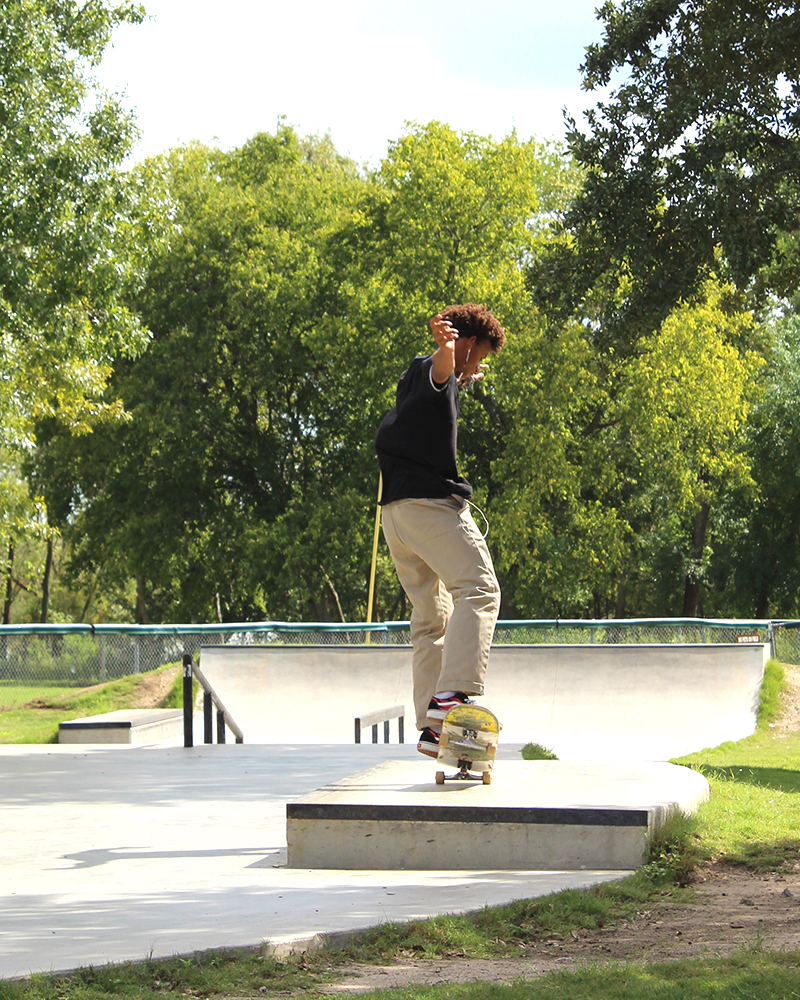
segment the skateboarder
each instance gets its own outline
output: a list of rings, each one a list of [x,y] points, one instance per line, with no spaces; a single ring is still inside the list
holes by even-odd
[[[505,332],[497,320],[483,305],[469,304],[449,306],[429,321],[437,348],[432,354],[417,356],[398,381],[395,406],[380,424],[375,444],[382,475],[382,527],[401,583],[412,604],[411,628],[414,698],[420,752],[436,758],[442,720],[453,705],[470,703],[470,695],[482,696],[491,642],[500,605],[500,591],[488,547],[468,509],[473,487],[457,472],[456,449],[460,389],[482,378],[487,367],[483,362],[489,353],[498,353],[505,341]]]

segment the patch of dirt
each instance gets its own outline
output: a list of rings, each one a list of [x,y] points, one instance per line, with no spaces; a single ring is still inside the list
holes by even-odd
[[[37,697],[29,702],[25,703],[22,707],[26,709],[55,710],[63,709],[63,704],[57,704],[49,702]],[[3,711],[14,711],[18,706],[14,705],[3,707]]]
[[[178,674],[181,670],[181,666],[177,665],[155,672],[149,672],[144,674],[131,699],[130,707],[136,709],[155,708],[159,707],[170,691]]]
[[[770,728],[778,729],[780,731],[793,731],[800,728],[800,666],[784,665],[786,688],[781,695],[781,712],[775,723],[770,724]]]
[[[137,688],[131,695],[128,707],[134,709],[158,708],[169,693],[177,676],[181,669],[180,664],[162,670],[144,673]],[[66,695],[63,702],[49,703],[39,698],[34,699],[26,704],[25,708],[46,709],[64,709],[71,698],[96,691],[102,689],[106,685],[101,683],[73,691]]]
[[[508,981],[518,978],[531,979],[551,971],[591,961],[665,961],[704,956],[723,956],[752,947],[795,950],[800,940],[800,872],[784,875],[760,875],[720,862],[700,871],[696,883],[688,890],[676,889],[673,896],[660,898],[650,909],[639,913],[635,919],[595,931],[575,932],[569,940],[554,939],[520,950],[520,957],[489,959],[453,957],[431,960],[403,957],[383,966],[349,965],[339,983],[315,986],[316,992],[331,994],[367,992],[379,988],[405,987],[416,984],[461,983],[476,981]]]

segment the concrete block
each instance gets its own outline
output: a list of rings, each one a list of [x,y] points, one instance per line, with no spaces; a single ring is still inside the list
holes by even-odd
[[[59,723],[59,744],[103,743],[139,745],[161,743],[181,737],[183,732],[183,714],[181,709],[142,709],[138,710],[121,710]]]
[[[288,865],[292,868],[359,870],[531,870],[634,869],[645,862],[650,838],[675,809],[691,814],[708,795],[708,783],[702,775],[687,768],[656,762],[633,764],[572,764],[556,761],[509,761],[497,763],[491,785],[455,782],[439,787],[434,782],[435,762],[390,761],[287,803]]]

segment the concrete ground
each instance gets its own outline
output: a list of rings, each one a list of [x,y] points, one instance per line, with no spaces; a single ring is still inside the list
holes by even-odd
[[[286,869],[286,803],[328,783],[384,761],[418,759],[414,745],[227,745],[194,747],[0,746],[0,837],[3,859],[0,893],[0,978],[184,953],[198,950],[307,940],[313,936],[449,912],[460,912],[622,877],[627,872],[391,871],[315,871]],[[503,760],[519,759],[519,747],[501,746],[496,773],[501,773]]]

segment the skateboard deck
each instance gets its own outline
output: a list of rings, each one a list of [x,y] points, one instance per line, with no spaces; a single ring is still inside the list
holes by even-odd
[[[479,780],[486,784],[491,784],[491,774],[496,754],[500,727],[496,716],[488,710],[476,705],[459,705],[450,710],[443,721],[437,759],[437,763],[460,768],[455,774],[445,775],[444,771],[436,771],[436,784],[442,784],[447,780]]]

